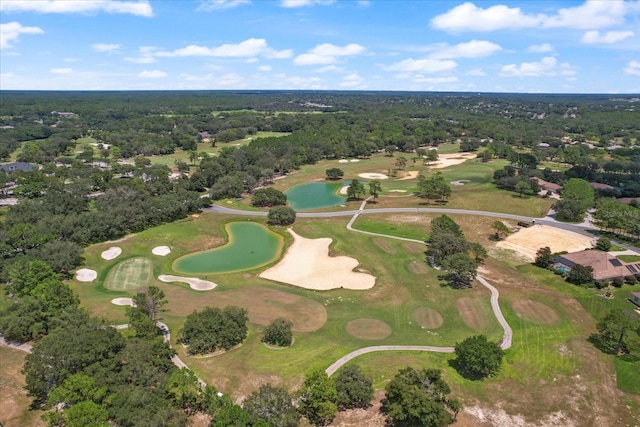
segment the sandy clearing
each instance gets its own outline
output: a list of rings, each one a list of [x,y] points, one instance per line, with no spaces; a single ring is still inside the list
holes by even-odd
[[[97,278],[97,273],[95,270],[89,269],[84,268],[76,271],[76,280],[77,280],[81,282],[91,282]]]
[[[514,251],[533,262],[535,258],[537,250],[548,245],[552,253],[565,251],[570,253],[579,251],[593,247],[593,238],[584,235],[554,227],[540,225],[536,225],[528,228],[522,228],[517,232],[512,234],[502,241],[497,243],[496,247]]]
[[[115,246],[113,246],[106,250],[101,253],[101,257],[106,260],[110,260],[114,259],[119,256],[122,252],[122,248]]]
[[[288,229],[294,240],[281,261],[276,265],[262,272],[259,276],[266,279],[282,282],[308,289],[319,290],[325,290],[341,288],[359,290],[371,289],[375,284],[376,278],[369,274],[352,271],[360,263],[354,258],[343,256],[329,257],[329,245],[333,242],[331,238],[308,239],[298,235],[292,229]]]
[[[166,283],[173,282],[180,282],[189,284],[192,289],[200,291],[213,290],[217,285],[215,283],[197,278],[192,278],[179,276],[167,275],[159,275],[158,278],[161,281]]]
[[[121,297],[119,298],[115,298],[111,300],[111,303],[115,305],[122,306],[134,306],[134,304],[132,298],[125,297]]]
[[[450,154],[440,154],[438,160],[428,166],[432,169],[437,169],[460,164],[468,160],[476,158],[478,154],[470,153],[454,153]]]
[[[388,179],[388,176],[384,174],[378,173],[362,173],[358,175],[358,176],[365,179]]]
[[[171,249],[167,246],[158,246],[152,249],[152,254],[160,256],[164,256],[168,255],[171,251]]]
[[[398,180],[408,180],[417,178],[418,174],[419,176],[419,171],[406,171],[407,175],[401,178],[397,179]]]

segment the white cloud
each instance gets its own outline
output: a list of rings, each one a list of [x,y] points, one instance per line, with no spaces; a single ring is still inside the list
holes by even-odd
[[[486,8],[478,7],[469,2],[457,6],[444,13],[433,18],[430,23],[433,28],[441,30],[458,32],[467,31],[492,31],[510,29],[533,28],[562,28],[589,29],[609,27],[623,23],[627,14],[635,13],[638,8],[637,3],[620,0],[588,0],[580,6],[560,9],[553,15],[523,13],[520,8],[503,5],[496,5]]]
[[[0,2],[0,11],[9,12],[26,12],[49,13],[88,13],[103,12],[115,14],[130,14],[138,16],[153,17],[153,10],[147,0],[135,1],[97,0],[75,0],[71,1],[67,0],[12,0]]]
[[[172,51],[158,51],[153,53],[153,56],[160,57],[189,57],[193,56],[216,57],[252,57],[260,55],[270,58],[287,58],[292,56],[293,52],[290,50],[277,51],[269,47],[265,39],[250,38],[237,44],[225,44],[215,47],[191,45]]]
[[[262,66],[258,66],[258,70],[262,72],[268,72],[272,70],[272,67],[268,65],[260,65]]]
[[[632,31],[610,31],[603,34],[595,30],[585,32],[582,38],[582,42],[589,44],[611,44],[619,42],[634,36],[636,34]]]
[[[457,6],[445,13],[434,17],[431,21],[431,26],[439,30],[452,31],[493,31],[503,29],[510,29],[534,27],[540,23],[540,17],[526,15],[522,13],[520,8],[513,8],[503,5],[496,5],[485,9],[477,7],[472,3],[468,2]]]
[[[246,87],[245,82],[243,77],[235,73],[219,74],[215,73],[211,73],[204,75],[194,75],[185,73],[181,73],[178,78],[181,82],[179,86],[184,89],[238,89]]]
[[[159,78],[163,78],[167,76],[167,73],[164,72],[159,70],[144,70],[146,71],[141,71],[138,75],[138,77],[143,78],[153,78],[151,79]]]
[[[512,64],[503,66],[499,74],[502,77],[528,77],[551,76],[556,75],[556,70],[557,60],[553,57],[545,57],[539,62],[520,63],[520,65]]]
[[[296,8],[312,6],[316,4],[323,5],[329,5],[335,2],[335,0],[280,0],[280,6],[286,8]]]
[[[153,55],[160,49],[153,46],[140,46],[139,49],[139,56],[135,57],[128,57],[124,58],[126,61],[139,64],[148,64],[157,62]]]
[[[494,43],[488,41],[472,40],[470,42],[462,43],[452,46],[445,45],[437,49],[437,51],[430,55],[431,58],[440,59],[467,58],[476,58],[488,56],[498,51],[502,50],[502,47]]]
[[[478,76],[483,77],[487,75],[482,69],[473,69],[466,73],[469,75],[474,76]]]
[[[338,46],[328,43],[317,45],[317,46],[305,53],[298,56],[294,59],[294,64],[298,65],[334,64],[340,57],[355,56],[364,53],[366,49],[361,45],[353,43],[343,46]]]
[[[624,69],[624,73],[626,74],[640,76],[640,61],[630,61]]]
[[[554,47],[551,44],[547,43],[543,43],[545,44],[532,45],[527,48],[527,52],[538,53],[548,53],[553,52],[555,51]]]
[[[343,77],[342,81],[339,83],[340,87],[352,88],[357,87],[362,87],[362,82],[363,84],[364,80],[360,75],[356,73],[353,73]]]
[[[417,59],[409,58],[391,65],[385,68],[386,70],[391,71],[411,72],[428,73],[434,73],[450,71],[457,67],[457,63],[451,60],[427,59]]]
[[[44,32],[41,28],[37,27],[31,27],[23,26],[19,23],[14,21],[9,23],[4,24],[0,24],[0,49],[11,47],[11,43],[17,40],[21,34],[44,34]]]
[[[318,69],[314,70],[319,73],[334,72],[340,72],[344,71],[344,68],[333,65],[327,65],[329,66],[322,67]]]
[[[73,70],[72,68],[52,68],[54,69],[50,69],[50,73],[55,74],[70,74],[74,71]]]
[[[96,43],[91,45],[94,51],[104,53],[111,53],[116,51],[120,49],[122,45],[118,44]]]
[[[218,10],[231,9],[244,4],[250,4],[252,0],[206,0],[195,10],[200,11],[209,11]]]

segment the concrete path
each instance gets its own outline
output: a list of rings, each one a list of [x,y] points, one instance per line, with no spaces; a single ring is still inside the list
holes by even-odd
[[[22,344],[13,342],[6,340],[2,334],[0,334],[0,346],[2,346],[29,353],[31,353],[32,349],[32,345],[24,343]]]
[[[420,346],[410,345],[385,345],[381,346],[376,346],[366,347],[353,351],[342,357],[328,367],[325,371],[328,376],[332,375],[345,364],[357,357],[368,353],[384,351],[424,351],[446,353],[452,353],[455,351],[454,347]],[[491,285],[482,276],[477,276],[478,281],[491,291],[491,304],[493,312],[504,331],[503,337],[500,343],[500,347],[505,350],[511,347],[513,333],[511,328],[500,309],[498,301],[499,295],[499,291]],[[368,198],[361,205],[358,211],[355,212],[352,218],[347,225],[347,229],[355,232],[406,241],[416,242],[424,244],[424,241],[377,233],[368,232],[352,228],[352,225],[360,214],[364,211]]]

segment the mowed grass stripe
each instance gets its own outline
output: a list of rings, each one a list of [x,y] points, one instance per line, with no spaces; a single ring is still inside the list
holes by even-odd
[[[119,291],[134,290],[146,285],[152,280],[152,265],[150,260],[142,257],[137,257],[126,260],[116,265],[110,272],[104,285],[107,289]]]

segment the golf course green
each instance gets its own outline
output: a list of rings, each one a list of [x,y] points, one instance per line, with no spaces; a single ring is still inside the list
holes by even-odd
[[[291,208],[297,211],[314,209],[335,206],[343,203],[347,199],[337,194],[339,190],[346,183],[340,182],[312,182],[294,186],[285,192],[288,201]]]
[[[213,249],[180,257],[174,263],[173,269],[178,272],[195,274],[212,273],[226,273],[252,269],[268,264],[278,258],[284,245],[284,238],[261,224],[250,222],[233,222],[225,225],[225,229],[229,237],[226,245]]]

